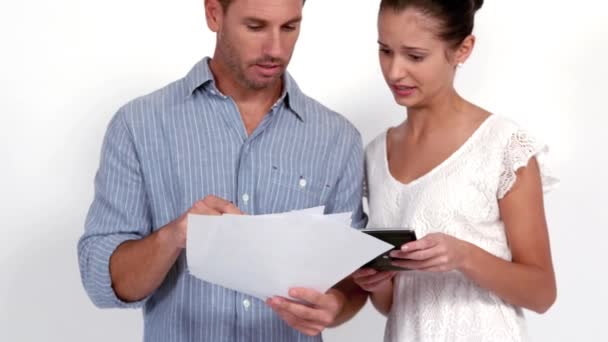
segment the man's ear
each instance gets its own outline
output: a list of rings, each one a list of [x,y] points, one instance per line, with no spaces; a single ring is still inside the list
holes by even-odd
[[[205,0],[204,2],[205,10],[205,14],[208,27],[212,32],[218,32],[222,24],[224,13],[222,5],[220,4],[218,0]]]

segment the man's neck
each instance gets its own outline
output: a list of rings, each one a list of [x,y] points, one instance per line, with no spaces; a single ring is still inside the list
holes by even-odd
[[[281,78],[276,84],[263,89],[255,89],[244,86],[231,76],[231,72],[220,59],[213,58],[210,62],[209,67],[214,76],[216,86],[221,93],[232,98],[238,108],[248,136],[251,135],[263,120],[265,116],[280,97],[282,92],[284,83]]]
[[[244,86],[233,77],[231,72],[221,60],[217,58],[213,58],[210,62],[209,67],[214,76],[217,88],[225,95],[230,97],[238,104],[245,104],[264,107],[266,106],[271,107],[279,98],[283,90],[283,80],[282,78],[274,84],[266,88],[256,89]]]

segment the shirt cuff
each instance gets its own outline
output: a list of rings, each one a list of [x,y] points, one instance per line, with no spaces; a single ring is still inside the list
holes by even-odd
[[[113,288],[110,273],[110,258],[120,244],[130,240],[139,240],[141,236],[133,234],[116,234],[105,236],[94,242],[89,258],[90,273],[87,287],[89,296],[95,305],[102,308],[141,308],[145,303],[149,297],[143,299],[135,302],[125,302],[119,298]]]

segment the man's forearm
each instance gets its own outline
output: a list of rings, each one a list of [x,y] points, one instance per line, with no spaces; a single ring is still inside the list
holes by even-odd
[[[133,302],[141,300],[152,294],[161,284],[178,257],[182,249],[173,245],[167,225],[144,239],[127,241],[118,246],[110,259],[110,272],[113,288],[117,296],[125,302]]]

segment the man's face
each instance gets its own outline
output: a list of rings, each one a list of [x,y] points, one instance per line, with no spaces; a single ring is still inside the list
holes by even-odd
[[[276,84],[281,78],[291,58],[299,34],[303,3],[303,0],[233,0],[229,7],[219,16],[217,24],[217,55],[240,84],[250,89],[263,89]]]

